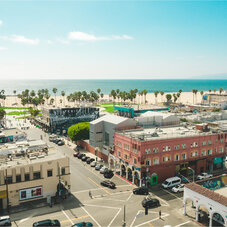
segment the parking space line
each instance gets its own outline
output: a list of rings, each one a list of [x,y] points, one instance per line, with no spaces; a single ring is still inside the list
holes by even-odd
[[[114,207],[104,206],[100,205],[102,206],[98,205],[88,204],[84,204],[84,205],[88,206],[99,207],[104,208],[117,209],[121,209],[118,207]]]
[[[162,190],[168,193],[181,201],[182,201],[184,200],[180,198],[175,195],[167,190],[166,190],[162,188],[161,187]]]
[[[120,212],[121,211],[121,207],[119,210],[111,221],[107,227],[110,227],[113,222],[116,218]]]
[[[69,217],[63,209],[62,211],[63,213],[66,217],[71,223],[73,225],[74,224],[70,218]]]
[[[101,227],[101,226],[89,213],[84,207],[80,206],[92,219],[99,227]]]
[[[132,192],[129,197],[128,197],[126,201],[128,201],[131,197],[133,194]]]
[[[110,194],[106,189],[102,187],[94,181],[89,177],[88,178],[88,179],[98,186],[100,188],[106,192],[106,193]]]
[[[175,227],[179,227],[192,221],[188,221],[186,222],[185,222],[175,226]]]
[[[72,220],[76,220],[84,218],[89,217],[89,215],[84,215],[86,216],[83,216],[71,219]],[[69,220],[63,220],[65,221],[61,221],[61,223],[69,222]]]

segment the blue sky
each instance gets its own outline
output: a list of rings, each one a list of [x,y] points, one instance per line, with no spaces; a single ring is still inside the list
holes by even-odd
[[[227,1],[91,1],[75,1],[71,0],[59,1],[21,1],[17,0],[11,1],[2,0],[0,4],[0,78],[22,79],[26,78],[33,79],[42,79],[46,78],[53,79],[80,79],[91,78],[95,79],[128,78],[158,78],[185,78],[203,75],[227,73]]]

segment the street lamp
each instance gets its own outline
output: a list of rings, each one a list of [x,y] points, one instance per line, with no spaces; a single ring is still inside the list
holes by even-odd
[[[195,179],[195,170],[189,167],[187,168],[190,169],[192,171],[193,175],[193,183]]]

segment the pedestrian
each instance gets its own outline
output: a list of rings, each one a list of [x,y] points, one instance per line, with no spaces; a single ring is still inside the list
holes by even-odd
[[[90,190],[89,192],[89,196],[92,200],[92,195]]]
[[[159,219],[161,219],[161,209],[159,212]]]

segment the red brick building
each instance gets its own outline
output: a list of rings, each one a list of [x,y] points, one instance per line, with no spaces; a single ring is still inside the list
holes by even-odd
[[[222,170],[225,166],[225,161],[227,142],[227,133],[222,132],[218,133],[206,132],[199,130],[194,127],[189,128],[179,127],[168,127],[148,129],[129,130],[115,133],[114,142],[114,153],[109,155],[109,161],[116,171],[119,170],[121,175],[134,182],[141,185],[148,181],[155,184],[157,182],[152,182],[152,176],[157,176],[159,184],[167,178],[174,176],[179,173],[185,176],[192,173],[192,168],[196,174],[203,172],[211,172],[218,169]]]

